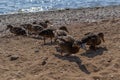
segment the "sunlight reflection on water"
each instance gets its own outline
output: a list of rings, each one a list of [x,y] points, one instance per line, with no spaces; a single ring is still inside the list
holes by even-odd
[[[70,8],[74,8],[89,7],[103,6],[114,5],[120,5],[120,0],[0,0],[0,14],[14,13],[19,12],[36,12],[41,11],[52,10],[59,9]]]

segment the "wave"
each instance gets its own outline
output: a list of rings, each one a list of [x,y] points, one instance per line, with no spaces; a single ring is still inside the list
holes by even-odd
[[[113,5],[120,5],[120,0],[0,0],[0,14],[4,14],[15,13],[32,12],[44,11],[53,10],[59,9],[72,8],[79,8],[94,7],[106,6]]]

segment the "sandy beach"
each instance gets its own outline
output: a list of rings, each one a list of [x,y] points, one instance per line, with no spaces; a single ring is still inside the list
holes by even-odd
[[[16,14],[0,15],[0,80],[120,80],[120,6],[107,6],[109,7],[104,7],[73,9],[60,10],[52,11],[46,11],[34,13],[22,13]],[[43,45],[43,40],[35,39],[30,37],[16,36],[15,36],[8,31],[7,32],[3,32],[3,30],[5,30],[7,24],[11,24],[15,26],[20,27],[20,24],[26,23],[30,23],[34,21],[40,21],[44,20],[50,20],[53,24],[54,29],[63,25],[67,26],[68,29],[70,33],[68,33],[77,39],[81,39],[84,35],[85,33],[90,32],[98,33],[99,32],[103,32],[105,35],[105,43],[102,43],[97,51],[90,51],[86,52],[86,51],[82,49],[76,54],[74,56],[66,57],[61,56],[59,52],[56,51],[56,45],[51,45],[49,44],[50,40],[49,39],[47,40],[48,44],[49,45]],[[15,56],[19,57],[15,61],[10,59]],[[43,65],[44,60],[45,61],[47,62]]]

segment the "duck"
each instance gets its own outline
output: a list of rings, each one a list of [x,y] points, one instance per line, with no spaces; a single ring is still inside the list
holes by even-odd
[[[22,24],[21,26],[27,31],[27,35],[32,34],[38,35],[38,33],[44,29],[42,26],[38,25],[26,24]]]
[[[20,26],[24,28],[26,30],[27,34],[27,36],[33,33],[31,33],[32,29],[32,24],[28,24],[30,23],[26,24],[21,24]]]
[[[58,40],[58,46],[60,49],[61,56],[71,56],[69,55],[74,54],[78,53],[80,48],[81,48],[80,43],[81,45],[81,41],[80,40],[76,40],[70,35],[66,35],[68,36],[62,36],[58,38],[59,42]],[[63,54],[63,53],[68,53],[64,55]]]
[[[10,32],[16,35],[26,35],[26,32],[23,28],[19,27],[13,27],[13,26],[9,24],[9,26],[8,24],[6,30],[10,30]]]
[[[40,31],[38,35],[43,37],[44,41],[44,44],[46,44],[46,38],[50,38],[51,40],[51,45],[53,43],[52,40],[55,36],[54,31],[54,29],[48,28],[46,29],[42,29],[44,30]]]
[[[105,42],[104,38],[104,34],[100,32],[101,33],[96,34],[92,33],[89,33],[85,34],[85,38],[84,36],[81,41],[83,45],[86,45],[84,44],[89,45],[89,49],[91,49],[96,50],[96,46],[102,44],[100,43]]]
[[[45,22],[39,22],[39,26],[40,25],[45,28],[48,28],[50,24],[51,25],[53,24],[48,20],[43,21]]]
[[[62,26],[58,29],[61,30],[66,31],[68,34],[69,32],[66,26]]]

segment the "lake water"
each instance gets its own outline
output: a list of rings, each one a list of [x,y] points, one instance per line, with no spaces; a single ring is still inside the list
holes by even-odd
[[[0,14],[7,14],[21,12],[36,12],[40,11],[53,10],[59,9],[70,8],[75,8],[90,7],[103,6],[116,5],[120,5],[120,0],[0,0]]]

